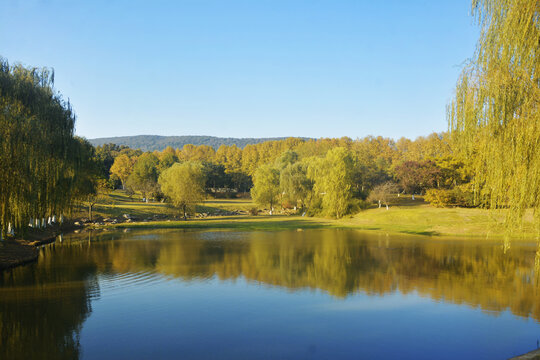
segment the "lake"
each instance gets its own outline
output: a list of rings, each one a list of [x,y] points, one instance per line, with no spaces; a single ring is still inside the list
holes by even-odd
[[[536,245],[515,243],[505,252],[501,242],[389,235],[343,230],[320,230],[265,232],[237,232],[170,230],[125,231],[65,235],[61,242],[43,247],[37,263],[0,273],[0,359],[171,359],[503,359],[536,349],[540,336],[540,282],[535,267]]]

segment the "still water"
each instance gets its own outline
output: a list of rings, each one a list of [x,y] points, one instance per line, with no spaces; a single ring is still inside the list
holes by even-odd
[[[354,231],[326,230],[271,232],[220,232],[173,230],[154,230],[72,235],[43,248],[38,263],[0,273],[0,359],[279,359],[503,359],[535,349],[540,335],[540,282],[534,269],[536,248],[535,244],[515,244],[505,253],[500,243],[483,241],[435,240],[425,237],[405,237],[368,234]]]

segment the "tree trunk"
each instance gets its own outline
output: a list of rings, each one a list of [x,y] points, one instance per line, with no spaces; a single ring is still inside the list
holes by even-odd
[[[187,221],[187,218],[186,205],[183,206],[183,210],[184,216],[183,215],[184,221]]]
[[[93,204],[90,204],[89,207],[89,217],[91,223],[92,220],[92,212]]]

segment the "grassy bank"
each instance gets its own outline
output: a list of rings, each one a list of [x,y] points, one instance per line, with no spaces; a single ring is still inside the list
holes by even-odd
[[[123,191],[119,190],[115,190],[104,199],[97,203],[93,208],[93,217],[98,218],[116,218],[128,214],[133,217],[139,219],[151,218],[155,215],[165,218],[172,219],[180,217],[180,212],[165,203],[159,202],[142,202],[139,196],[135,195],[130,197]],[[249,199],[210,199],[197,207],[196,212],[200,214],[203,213],[210,216],[215,215],[223,215],[231,212],[246,213],[256,205]],[[74,214],[74,218],[82,218],[90,216],[86,207],[80,207]]]
[[[434,208],[423,202],[422,197],[417,197],[414,201],[409,197],[394,198],[389,209],[384,208],[372,208],[339,220],[296,216],[278,215],[248,216],[247,211],[255,206],[250,199],[237,199],[209,200],[197,208],[197,212],[207,214],[206,219],[194,218],[187,221],[180,220],[178,212],[164,203],[144,203],[135,198],[131,199],[120,191],[114,191],[107,200],[95,206],[95,215],[106,218],[119,217],[126,213],[135,218],[135,222],[105,225],[109,227],[122,228],[173,228],[196,229],[274,230],[330,228],[353,229],[391,233],[438,236],[498,238],[504,237],[505,231],[501,223],[505,213],[478,209],[450,208]],[[514,236],[530,239],[536,236],[531,222],[527,221],[521,232],[517,232]],[[235,213],[241,215],[229,215]]]
[[[370,209],[351,217],[337,220],[321,218],[312,218],[297,216],[250,216],[216,217],[184,221],[176,220],[126,223],[111,225],[111,227],[122,228],[164,228],[258,230],[270,231],[275,230],[295,230],[328,228],[343,229],[353,229],[369,231],[376,231],[394,234],[405,234],[416,235],[465,237],[503,238],[505,234],[503,227],[492,219],[490,214],[482,210],[468,209],[442,209],[428,208],[427,206],[416,209],[399,209],[395,208],[388,210]],[[512,237],[530,239],[535,238],[531,225],[528,230],[517,233]]]
[[[422,235],[497,238],[504,237],[506,231],[502,223],[506,214],[482,209],[450,208],[435,208],[423,203],[413,206],[394,206],[389,209],[370,209],[359,213],[349,218],[338,220],[337,223],[363,230],[377,230],[392,233],[402,233]],[[526,221],[525,226],[521,230],[514,232],[513,237],[534,238],[536,234],[531,221]]]

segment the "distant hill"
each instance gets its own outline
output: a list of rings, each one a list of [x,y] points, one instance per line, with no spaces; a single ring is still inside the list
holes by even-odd
[[[202,145],[207,145],[212,146],[216,151],[222,145],[235,145],[240,148],[244,148],[247,144],[255,144],[272,140],[282,140],[286,137],[274,138],[225,138],[209,136],[169,136],[147,135],[139,135],[137,136],[129,136],[89,139],[89,141],[95,146],[111,143],[128,146],[134,149],[140,149],[144,151],[152,151],[157,150],[161,151],[168,146],[181,149],[185,144]]]

